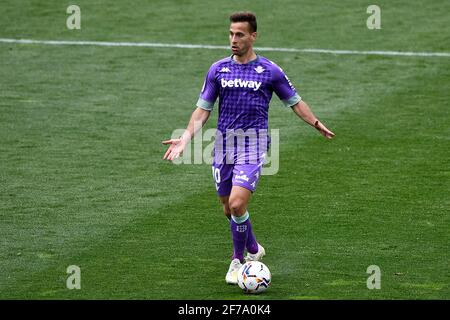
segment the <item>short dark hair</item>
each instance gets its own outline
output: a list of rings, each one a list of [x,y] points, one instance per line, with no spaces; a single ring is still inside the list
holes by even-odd
[[[254,13],[250,12],[236,12],[230,15],[230,22],[234,23],[237,22],[248,22],[250,26],[250,31],[252,32],[256,32],[257,30],[257,26],[256,17]]]

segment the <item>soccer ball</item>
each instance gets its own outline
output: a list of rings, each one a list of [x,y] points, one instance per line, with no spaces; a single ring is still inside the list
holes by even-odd
[[[266,290],[271,284],[271,273],[266,265],[258,261],[249,261],[242,265],[238,272],[238,286],[242,289],[247,293],[260,293]]]

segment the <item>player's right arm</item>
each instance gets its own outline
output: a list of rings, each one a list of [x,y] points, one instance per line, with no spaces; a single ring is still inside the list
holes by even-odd
[[[197,107],[193,112],[187,127],[181,137],[177,139],[172,139],[161,142],[169,146],[163,158],[165,160],[169,160],[171,161],[179,157],[184,150],[186,146],[189,142],[195,135],[200,128],[202,128],[208,119],[211,112],[200,107]]]
[[[207,74],[197,103],[197,107],[193,112],[187,127],[182,135],[179,139],[172,139],[161,142],[164,144],[168,144],[169,147],[164,156],[163,159],[171,161],[179,157],[184,150],[186,146],[208,119],[219,93],[219,87],[216,78],[216,64],[213,64],[210,68]]]

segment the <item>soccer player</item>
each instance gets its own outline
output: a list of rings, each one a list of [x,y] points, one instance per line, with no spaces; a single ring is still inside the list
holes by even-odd
[[[257,24],[255,14],[248,12],[237,12],[230,16],[229,38],[232,55],[212,64],[208,72],[195,109],[192,114],[186,129],[180,138],[162,141],[169,146],[163,158],[171,161],[180,156],[188,143],[208,119],[218,97],[219,99],[219,111],[217,131],[221,139],[216,135],[213,163],[213,176],[215,180],[217,192],[225,214],[229,218],[234,250],[225,280],[230,284],[237,284],[237,272],[244,261],[260,260],[265,254],[265,249],[257,242],[251,225],[247,206],[252,193],[254,192],[261,173],[261,169],[270,140],[267,136],[269,103],[274,92],[286,107],[290,107],[297,115],[327,138],[330,139],[335,135],[319,121],[299,95],[281,68],[268,59],[256,54],[252,48],[257,36]],[[239,140],[239,136],[251,132],[258,139],[245,138],[236,146],[235,142]],[[248,255],[243,258],[246,249]]]

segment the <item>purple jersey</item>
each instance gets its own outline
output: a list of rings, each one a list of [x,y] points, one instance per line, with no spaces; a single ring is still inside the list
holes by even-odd
[[[230,132],[263,132],[267,139],[269,104],[274,91],[286,107],[292,106],[302,100],[281,68],[271,61],[261,56],[245,64],[236,63],[231,56],[215,62],[209,69],[198,101],[197,106],[206,110],[211,111],[215,102],[219,96],[218,132],[223,136],[224,147],[230,136]],[[247,148],[249,144],[247,140],[245,144]],[[216,151],[218,143],[216,138]]]

